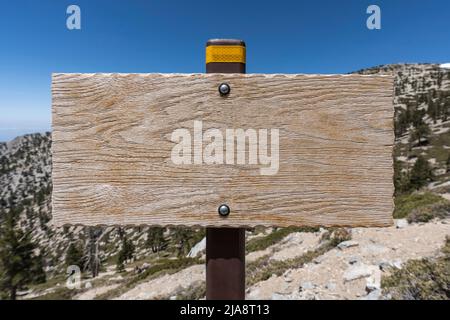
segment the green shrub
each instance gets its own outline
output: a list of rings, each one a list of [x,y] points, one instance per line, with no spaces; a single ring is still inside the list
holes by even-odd
[[[423,156],[419,156],[416,161],[411,171],[410,177],[410,181],[409,186],[411,190],[419,190],[426,185],[430,181],[431,181],[433,177],[431,168],[427,160]]]
[[[427,192],[422,194],[416,193],[405,195],[397,196],[395,199],[395,208],[393,216],[395,219],[399,219],[406,218],[415,210],[440,203],[448,202],[443,198],[433,193]]]
[[[407,219],[409,223],[418,222],[427,222],[436,218],[443,219],[450,216],[450,202],[446,201],[443,201],[438,203],[427,206],[421,207],[415,209],[409,214]]]
[[[446,238],[446,243],[443,249],[443,256],[433,260],[429,259],[413,260],[408,261],[401,269],[394,269],[391,275],[382,279],[382,286],[384,295],[390,295],[392,299],[399,300],[446,300],[450,299],[450,238]]]
[[[343,228],[333,228],[328,230],[322,235],[321,242],[327,241],[331,247],[337,246],[340,243],[346,241],[351,240],[351,232],[349,229]]]

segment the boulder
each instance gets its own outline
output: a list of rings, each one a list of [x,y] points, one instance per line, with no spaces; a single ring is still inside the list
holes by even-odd
[[[402,267],[402,262],[400,259],[396,259],[392,261],[388,261],[384,260],[379,263],[379,268],[383,271],[385,271],[389,269],[390,268],[394,268],[401,269]]]
[[[272,300],[289,300],[289,297],[286,295],[281,294],[277,293],[273,293],[271,299]]]
[[[325,287],[328,290],[335,291],[337,287],[335,283],[334,282],[330,282],[326,284]]]
[[[307,282],[303,282],[300,286],[300,290],[302,291],[307,290],[311,290],[315,288],[316,287],[312,282],[306,281]]]
[[[381,296],[381,290],[375,290],[371,292],[368,295],[364,297],[360,300],[379,300]]]
[[[355,280],[362,278],[366,278],[370,276],[377,270],[379,271],[379,267],[377,266],[370,266],[362,264],[358,265],[354,265],[350,267],[345,271],[343,276],[344,280],[344,282],[347,282]]]
[[[409,224],[407,220],[408,219],[398,219],[396,220],[395,221],[395,225],[397,229],[402,229],[408,226]]]
[[[373,268],[372,271],[371,275],[366,279],[366,291],[370,293],[371,292],[376,291],[380,291],[381,287],[381,271],[378,269],[380,268]]]

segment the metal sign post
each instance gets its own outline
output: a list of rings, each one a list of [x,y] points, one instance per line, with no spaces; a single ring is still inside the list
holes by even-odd
[[[206,298],[209,300],[245,300],[245,228],[207,228],[206,237]],[[206,73],[245,73],[246,60],[245,59],[245,44],[242,40],[220,39],[216,39],[207,41],[206,50]],[[226,216],[232,212],[233,208],[230,208],[227,204],[223,204],[218,209],[218,213],[222,216]],[[219,90],[222,95],[227,95],[230,89],[225,82],[219,86]]]

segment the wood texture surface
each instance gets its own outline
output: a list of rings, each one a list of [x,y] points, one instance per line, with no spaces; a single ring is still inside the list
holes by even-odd
[[[53,218],[56,225],[72,224],[95,225],[163,225],[252,227],[256,226],[386,226],[392,223],[393,199],[393,169],[392,148],[394,140],[393,127],[393,78],[388,76],[335,75],[142,74],[54,74],[52,81],[53,109]],[[204,165],[175,165],[170,158],[174,143],[171,139],[172,131],[181,128],[192,130],[195,120],[203,122],[203,128],[279,129],[279,169],[277,175],[265,176],[260,174],[260,165],[234,165],[226,164]],[[217,89],[222,81],[231,84],[231,94],[225,98],[220,96]],[[226,219],[218,216],[217,209],[223,202],[230,206],[231,213]]]

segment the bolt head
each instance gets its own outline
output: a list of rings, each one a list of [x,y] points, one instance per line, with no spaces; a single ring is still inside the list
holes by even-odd
[[[228,205],[224,204],[223,204],[219,206],[218,211],[219,215],[223,217],[228,216],[230,213],[230,209]]]
[[[227,95],[229,94],[231,90],[230,86],[226,83],[221,83],[223,84],[220,84],[218,89],[220,94],[223,96]]]

